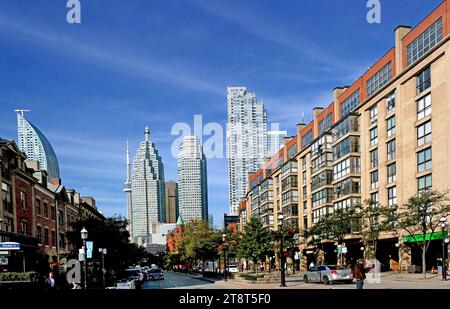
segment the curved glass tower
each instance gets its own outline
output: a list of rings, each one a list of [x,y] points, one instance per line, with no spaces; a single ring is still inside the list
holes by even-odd
[[[25,153],[29,160],[39,161],[41,169],[46,170],[50,178],[60,178],[59,165],[56,155],[50,143],[43,133],[36,127],[24,118],[24,111],[19,110],[17,111],[18,133],[18,143],[19,149]]]

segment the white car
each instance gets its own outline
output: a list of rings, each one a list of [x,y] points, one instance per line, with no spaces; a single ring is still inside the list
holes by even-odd
[[[238,267],[236,266],[238,265],[229,265],[228,268],[228,272],[231,273],[238,273],[239,271]]]

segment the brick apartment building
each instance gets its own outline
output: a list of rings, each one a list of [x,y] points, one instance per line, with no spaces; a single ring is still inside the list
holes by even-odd
[[[276,216],[281,212],[285,218],[282,224],[304,230],[310,228],[323,216],[337,209],[345,208],[369,199],[383,206],[402,205],[412,196],[424,190],[430,189],[444,191],[450,188],[450,155],[448,146],[450,142],[450,123],[447,118],[450,112],[450,1],[446,0],[415,27],[400,26],[395,29],[395,46],[391,49],[350,86],[336,87],[333,92],[334,100],[326,108],[314,108],[312,121],[307,124],[297,124],[297,136],[285,138],[285,146],[259,170],[249,177],[249,189],[244,204],[240,209],[240,224],[241,228],[253,217],[260,217],[266,229],[277,230],[280,226]],[[408,265],[420,265],[420,250],[413,244],[398,245],[403,234],[383,233],[378,241],[378,258],[385,268],[391,260],[401,263],[405,269]],[[358,258],[363,256],[361,237],[349,235],[347,240],[348,256]],[[441,240],[432,241],[428,256],[430,267],[435,266],[436,261],[441,255]],[[324,244],[321,254],[327,263],[336,263],[335,243]],[[316,250],[303,242],[299,248],[303,255],[303,266],[315,259]]]

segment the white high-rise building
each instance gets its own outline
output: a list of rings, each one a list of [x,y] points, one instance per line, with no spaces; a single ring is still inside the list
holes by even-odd
[[[270,130],[272,131],[268,131],[268,157],[271,157],[275,155],[284,145],[284,138],[286,138],[288,133],[286,132],[288,131]]]
[[[206,159],[203,153],[199,138],[195,136],[184,136],[178,157],[178,186],[179,208],[179,215],[184,221],[201,220],[208,220],[208,203],[207,180],[207,166]]]
[[[18,136],[18,146],[21,151],[25,152],[28,160],[38,161],[41,169],[47,171],[49,178],[60,178],[59,164],[54,150],[50,143],[44,134],[24,117],[24,112],[28,112],[30,110],[16,110],[17,114]]]
[[[248,181],[248,174],[254,172],[261,167],[267,155],[267,114],[263,102],[258,102],[254,92],[248,92],[246,87],[228,87],[227,99],[228,109],[227,145],[229,184],[230,214],[236,214],[239,206],[240,200],[245,197],[247,191]]]
[[[131,229],[132,241],[140,245],[147,243],[152,232],[152,223],[165,222],[165,207],[164,170],[162,160],[158,153],[154,143],[150,142],[150,130],[146,126],[145,133],[145,140],[141,143],[133,162],[131,185]]]

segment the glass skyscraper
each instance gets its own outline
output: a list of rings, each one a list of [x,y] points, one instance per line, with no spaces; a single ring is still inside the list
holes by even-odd
[[[255,92],[247,92],[246,87],[229,87],[227,95],[228,113],[227,144],[229,185],[230,214],[236,214],[240,203],[240,200],[246,196],[248,181],[248,174],[254,172],[261,167],[267,155],[267,114],[263,103],[257,101]]]
[[[207,178],[207,166],[206,159],[203,153],[202,147],[197,136],[184,136],[178,158],[178,184],[179,206],[179,214],[184,221],[203,220],[208,220],[208,201]]]
[[[16,110],[17,114],[18,134],[18,146],[21,151],[25,152],[28,160],[38,161],[41,169],[47,171],[49,178],[60,178],[59,164],[54,150],[50,143],[44,134],[24,117],[24,112],[27,110]]]
[[[165,200],[164,177],[164,170],[162,160],[158,153],[154,143],[150,142],[150,130],[146,126],[145,133],[145,140],[141,142],[138,150],[133,162],[131,185],[131,233],[132,241],[139,245],[143,245],[148,241],[152,231],[152,223],[165,222]]]

